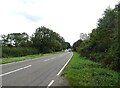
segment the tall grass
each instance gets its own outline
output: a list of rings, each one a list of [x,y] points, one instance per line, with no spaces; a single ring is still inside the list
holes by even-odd
[[[26,56],[27,55],[38,54],[39,52],[37,49],[28,47],[2,47],[2,57],[15,57]]]
[[[64,70],[64,75],[68,80],[72,87],[73,86],[75,88],[84,88],[84,86],[88,86],[86,87],[90,88],[88,87],[92,88],[90,87],[95,88],[104,88],[106,85],[106,87],[110,86],[110,88],[112,87],[117,88],[119,87],[117,86],[120,86],[119,82],[120,74],[119,72],[114,71],[107,68],[105,68],[99,63],[97,63],[87,59],[84,57],[79,56],[79,54],[75,52],[74,53],[74,54],[70,62],[66,67]]]

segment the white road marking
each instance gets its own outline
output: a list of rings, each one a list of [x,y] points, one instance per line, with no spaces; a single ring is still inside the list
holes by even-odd
[[[52,59],[47,59],[43,61],[48,61],[56,58],[50,58]]]
[[[52,59],[58,58],[58,56],[48,59],[44,60],[45,61],[54,60]],[[63,55],[59,55],[59,57],[60,57],[64,55],[62,54]]]
[[[45,61],[49,61],[51,59],[46,59],[48,60],[43,60]]]
[[[26,60],[18,61],[18,62],[10,62],[10,63],[6,63],[6,64],[0,64],[0,66],[4,66],[5,65],[17,64],[17,63],[26,62],[26,61],[30,61],[30,60],[37,60],[37,59],[40,59],[43,58],[44,56],[41,57],[38,57],[33,59],[26,59]],[[58,53],[58,54],[61,54],[61,53]],[[63,54],[63,53],[62,54]],[[55,54],[56,55],[56,54]],[[62,56],[62,55],[61,56]]]
[[[70,58],[62,68],[58,73],[57,76],[61,75],[60,74],[69,62],[71,59],[73,55],[73,52],[72,55]]]
[[[29,65],[24,67],[23,67],[9,72],[5,73],[0,75],[0,77],[13,73],[21,70],[24,69],[31,67],[33,65]]]
[[[36,57],[38,58],[28,59],[15,62],[6,63],[4,64],[0,64],[0,65],[5,66],[3,65],[8,65],[20,63],[29,61],[32,60],[30,61],[40,59],[43,57]]]
[[[48,88],[53,84],[54,80],[53,80],[48,84],[47,88]]]

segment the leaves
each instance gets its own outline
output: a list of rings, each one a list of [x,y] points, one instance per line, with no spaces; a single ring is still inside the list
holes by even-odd
[[[119,5],[114,8],[115,9],[107,8],[104,12],[103,17],[98,20],[98,23],[97,28],[93,29],[92,32],[91,34],[90,32],[90,36],[89,39],[84,40],[82,43],[77,45],[78,46],[77,51],[83,56],[88,57],[92,60],[97,61],[103,63],[103,65],[111,68],[115,70],[120,71],[120,66],[119,68],[120,64],[120,38],[119,34],[120,29],[119,25],[120,27],[120,7]],[[75,51],[74,47],[73,48]]]
[[[43,26],[42,27],[38,27],[35,32],[32,36],[30,36],[26,33],[25,32],[21,33],[13,33],[6,35],[2,35],[3,48],[3,57],[9,57],[13,56],[14,57],[18,56],[22,56],[30,54],[46,53],[49,53],[63,50],[67,48],[70,48],[70,44],[67,42],[65,42],[64,38],[59,35],[58,33],[54,32],[48,28],[47,28]]]
[[[69,44],[65,42],[64,38],[59,35],[58,33],[54,32],[51,30],[43,26],[38,28],[37,28],[35,33],[34,34],[32,38],[33,46],[38,49],[39,49],[40,52],[45,53],[57,51],[60,51],[67,48],[68,47],[67,44]]]

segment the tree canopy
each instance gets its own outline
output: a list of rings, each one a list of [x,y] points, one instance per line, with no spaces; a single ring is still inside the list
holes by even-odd
[[[97,28],[93,29],[91,34],[90,32],[90,34],[89,38],[84,40],[83,41],[80,45],[79,43],[77,46],[79,45],[79,48],[76,50],[83,56],[89,57],[92,60],[97,61],[103,63],[104,66],[109,67],[115,70],[120,71],[120,47],[119,49],[120,45],[120,35],[119,37],[120,29],[120,4],[118,4],[114,9],[108,8],[104,11],[103,17],[98,20]],[[73,46],[74,51],[75,50],[74,47],[76,44],[76,41]]]
[[[35,32],[35,33],[32,34],[32,36],[30,36],[26,33],[25,32],[21,33],[11,33],[7,35],[2,35],[2,37],[3,51],[4,51],[3,54],[5,56],[5,55],[7,56],[11,55],[9,54],[10,55],[6,54],[4,54],[4,52],[8,52],[9,49],[9,53],[11,51],[12,54],[12,52],[14,53],[16,49],[20,49],[17,52],[21,49],[22,52],[21,52],[22,54],[20,55],[27,55],[23,53],[22,53],[24,49],[26,49],[27,52],[28,49],[32,50],[31,47],[32,49],[33,47],[33,51],[34,49],[37,54],[39,50],[39,53],[49,53],[59,51],[70,48],[71,47],[70,44],[71,43],[65,42],[64,38],[57,33],[52,30],[50,30],[50,29],[43,26],[40,27],[38,27]],[[19,48],[14,48],[14,47],[18,47]],[[32,53],[30,52],[29,52],[30,54]],[[19,54],[15,55],[16,56]],[[10,48],[7,48],[8,47]],[[7,51],[5,51],[6,50],[7,50]]]
[[[41,52],[45,53],[55,51],[59,51],[66,48],[67,47],[64,47],[65,42],[64,38],[59,35],[58,33],[54,32],[51,30],[43,26],[38,28],[37,28],[35,33],[33,34],[32,39],[33,45],[34,47],[39,49]]]

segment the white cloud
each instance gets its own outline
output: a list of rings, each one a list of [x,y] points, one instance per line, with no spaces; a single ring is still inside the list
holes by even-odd
[[[0,22],[2,25],[0,26],[1,34],[4,34],[16,32],[26,32],[31,35],[34,31],[35,33],[35,29],[40,26],[45,26],[51,29],[53,29],[53,31],[57,32],[62,36],[64,37],[66,41],[70,42],[71,44],[77,40],[79,39],[80,32],[81,33],[90,33],[92,29],[96,27],[97,20],[101,17],[102,17],[103,11],[109,6],[113,8],[114,8],[115,4],[117,4],[119,0],[0,0]]]

